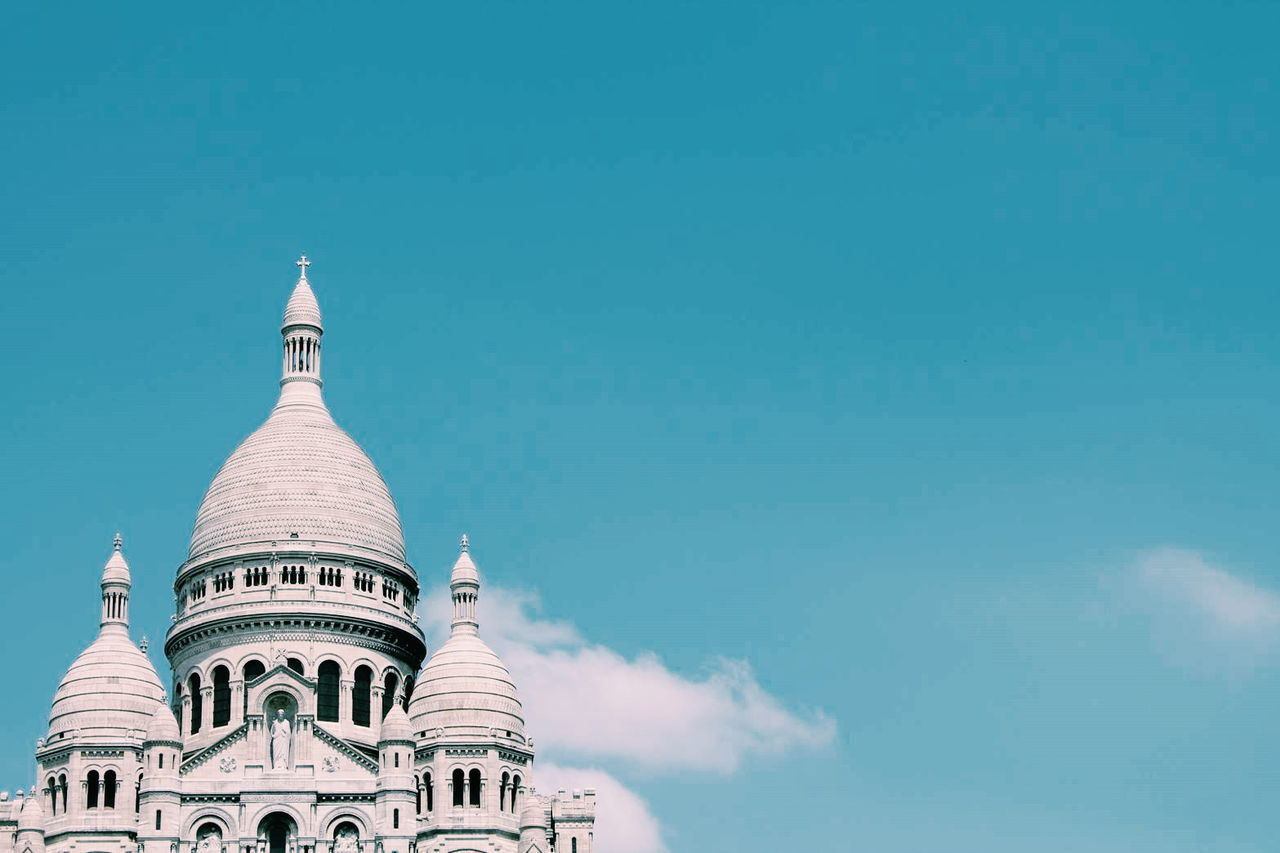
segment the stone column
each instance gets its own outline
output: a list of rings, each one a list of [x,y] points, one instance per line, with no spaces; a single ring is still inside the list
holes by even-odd
[[[213,692],[212,685],[201,686],[202,707],[201,724],[201,733],[208,733],[212,728]]]
[[[371,732],[374,733],[374,737],[375,743],[380,737],[380,733],[382,717],[382,700],[385,690],[383,686],[375,683],[371,688],[370,713]]]
[[[181,698],[181,712],[182,734],[187,735],[191,735],[191,720],[192,700],[190,694],[185,689]]]
[[[351,724],[353,719],[353,701],[354,681],[350,680],[342,680],[340,683],[340,710],[339,717],[342,724]]]
[[[313,716],[297,714],[295,718],[295,726],[293,746],[295,765],[312,763],[312,753],[311,746],[313,739],[312,728]]]
[[[244,722],[245,704],[244,693],[245,689],[243,680],[236,679],[230,682],[231,696],[231,717],[229,725],[232,727],[238,726]]]

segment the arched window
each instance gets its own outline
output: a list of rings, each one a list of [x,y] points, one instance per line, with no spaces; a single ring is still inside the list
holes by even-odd
[[[400,823],[400,810],[397,808],[393,810],[393,829],[399,829]]]
[[[415,684],[415,679],[411,676],[406,676],[404,683],[402,703],[404,710],[408,711],[409,704],[411,699]]]
[[[578,853],[578,841],[576,837],[571,839],[571,853]]]
[[[429,813],[433,811],[433,777],[429,772],[424,774],[424,787],[426,811]]]
[[[464,803],[465,777],[464,771],[460,769],[455,769],[452,774],[452,803],[454,807],[461,807]]]
[[[506,801],[507,793],[510,781],[510,775],[505,771],[501,774],[499,792],[500,801],[499,805],[500,811],[506,811]]]
[[[353,708],[352,712],[353,724],[366,727],[370,725],[371,703],[371,692],[373,673],[370,667],[363,665],[356,669],[354,677]]]
[[[164,769],[164,753],[160,752],[158,755],[158,769]]]
[[[86,808],[92,809],[98,807],[100,784],[100,777],[97,770],[90,770],[87,776],[86,783]]]
[[[399,685],[399,679],[397,673],[393,672],[388,672],[384,679],[384,691],[382,701],[382,718],[384,718],[393,706],[397,689]]]
[[[115,801],[117,782],[117,773],[113,770],[107,770],[103,777],[103,807],[111,809],[115,808]]]
[[[58,798],[58,792],[56,779],[52,776],[48,780],[47,784],[49,808],[51,816],[56,816],[57,812]]]
[[[512,786],[510,796],[510,809],[512,813],[516,813],[517,809],[517,800],[520,794],[521,778],[519,775],[515,775],[512,782]]]
[[[305,675],[302,661],[299,659],[291,657],[287,659],[286,664],[289,669],[300,675]]]
[[[244,664],[243,671],[243,678],[246,683],[253,681],[265,674],[266,668],[264,663],[259,660],[250,660]]]
[[[162,810],[157,809],[155,813],[154,827],[158,832],[162,827]]]
[[[243,713],[247,715],[249,692],[247,688],[248,684],[264,675],[266,670],[265,664],[259,660],[249,660],[243,666],[242,673],[245,689],[242,690],[243,708]]]
[[[135,814],[140,814],[140,796],[141,786],[143,779],[143,773],[139,772],[135,785]]]
[[[481,804],[481,772],[477,769],[471,769],[469,776],[469,802],[472,807],[479,807]]]
[[[190,733],[194,734],[200,731],[202,716],[203,712],[201,690],[201,682],[200,677],[196,672],[190,676],[188,683],[188,693],[190,697]]]
[[[65,774],[60,774],[58,780],[61,799],[61,808],[64,814],[67,810],[67,805],[68,789],[67,778]]]
[[[229,681],[229,671],[226,666],[218,665],[213,671],[213,695],[212,726],[217,727],[225,726],[230,722],[231,710],[231,691]]]
[[[318,673],[317,720],[335,722],[339,720],[339,692],[340,668],[337,662],[329,660],[319,664]]]

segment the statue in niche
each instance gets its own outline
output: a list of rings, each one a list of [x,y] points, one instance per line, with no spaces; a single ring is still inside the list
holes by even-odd
[[[221,853],[222,847],[222,839],[220,830],[212,825],[205,825],[199,834],[196,847],[197,853]]]
[[[277,709],[275,719],[271,722],[270,733],[270,749],[271,769],[276,770],[284,770],[289,769],[289,758],[291,738],[291,725],[283,709]]]
[[[336,829],[333,847],[333,853],[359,853],[359,837],[358,832],[354,827],[349,824],[345,824]]]

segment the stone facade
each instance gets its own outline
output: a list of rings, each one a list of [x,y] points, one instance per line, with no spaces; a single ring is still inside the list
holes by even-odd
[[[452,575],[453,626],[449,639],[430,657],[416,614],[420,581],[406,557],[398,514],[386,484],[363,450],[334,421],[323,400],[320,360],[323,325],[303,257],[300,277],[285,310],[280,398],[266,421],[232,453],[210,485],[197,516],[188,557],[176,570],[174,617],[163,647],[172,673],[167,687],[129,633],[130,573],[119,536],[103,572],[100,635],[69,668],[53,699],[48,734],[36,744],[36,786],[0,797],[0,853],[593,853],[594,791],[543,797],[532,788],[534,755],[515,685],[501,660],[480,638],[478,611],[481,583],[465,536]]]

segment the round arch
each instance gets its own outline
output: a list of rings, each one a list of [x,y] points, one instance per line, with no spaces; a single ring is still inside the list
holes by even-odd
[[[327,839],[332,839],[334,833],[339,825],[345,822],[350,822],[356,826],[360,834],[361,840],[369,840],[373,837],[366,817],[358,812],[352,811],[347,808],[339,808],[323,820],[324,831],[320,834]]]
[[[234,830],[235,824],[231,816],[223,809],[211,806],[207,806],[196,811],[185,823],[182,838],[191,839],[200,825],[211,822],[218,825],[222,832],[224,840],[236,838]]]

